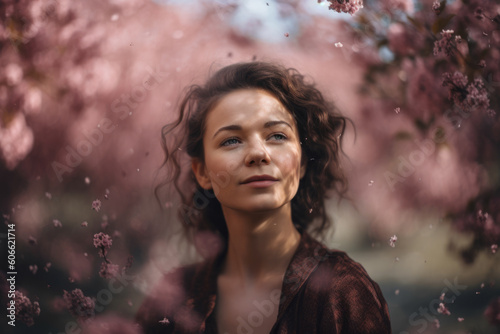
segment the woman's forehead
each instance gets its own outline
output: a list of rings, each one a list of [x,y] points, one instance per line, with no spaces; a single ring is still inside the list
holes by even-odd
[[[289,122],[291,126],[295,124],[293,116],[273,94],[261,89],[241,89],[232,92],[222,97],[212,110],[207,114],[207,130],[214,130],[213,127],[228,125],[233,124],[244,125],[252,123],[264,123],[270,121],[278,121],[280,120]]]

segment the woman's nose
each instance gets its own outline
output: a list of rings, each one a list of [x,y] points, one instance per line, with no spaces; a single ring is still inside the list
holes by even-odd
[[[264,144],[259,140],[255,140],[250,142],[248,146],[248,150],[245,157],[245,164],[249,166],[252,165],[268,164],[270,161],[270,156]]]

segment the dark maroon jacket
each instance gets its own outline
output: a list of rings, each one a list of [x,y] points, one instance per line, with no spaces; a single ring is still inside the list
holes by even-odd
[[[275,303],[279,303],[277,320],[270,333],[305,333],[309,334],[320,333],[357,333],[386,334],[391,332],[388,308],[378,284],[372,281],[362,266],[348,257],[346,253],[335,250],[330,250],[314,239],[307,232],[301,232],[301,239],[299,245],[292,258],[284,277],[280,299],[275,298]],[[137,315],[136,319],[146,333],[217,333],[214,311],[217,295],[217,278],[224,254],[213,259],[180,268],[166,275],[158,286],[142,304]],[[241,333],[251,333],[256,331],[247,323],[241,325]],[[265,315],[266,310],[264,306],[260,311]]]

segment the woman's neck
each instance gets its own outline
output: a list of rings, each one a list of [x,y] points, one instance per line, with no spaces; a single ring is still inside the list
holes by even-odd
[[[292,223],[290,207],[286,206],[271,212],[250,214],[225,208],[224,213],[229,233],[229,237],[227,255],[223,267],[222,274],[240,280],[243,285],[260,285],[282,278],[299,243],[301,235]]]

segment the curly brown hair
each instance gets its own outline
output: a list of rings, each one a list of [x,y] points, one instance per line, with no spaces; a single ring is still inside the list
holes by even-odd
[[[342,199],[347,191],[347,180],[340,164],[340,154],[342,150],[342,138],[348,119],[340,114],[333,103],[327,101],[313,83],[307,83],[305,77],[295,69],[268,62],[248,62],[234,64],[224,67],[211,76],[203,86],[197,85],[190,86],[181,101],[177,120],[164,126],[162,130],[162,146],[166,155],[161,167],[167,166],[168,178],[156,187],[155,192],[159,199],[158,192],[161,187],[173,183],[182,201],[178,213],[187,235],[199,231],[210,231],[218,233],[227,243],[228,232],[220,203],[216,198],[212,190],[205,190],[197,182],[192,170],[182,163],[183,157],[189,159],[196,158],[204,163],[203,139],[208,113],[222,97],[236,90],[249,88],[262,89],[275,96],[293,116],[296,122],[302,147],[302,158],[307,160],[306,172],[300,182],[298,191],[291,203],[292,211],[292,220],[297,227],[304,229],[312,227],[312,232],[319,234],[332,224],[326,213],[325,200],[333,189]]]

